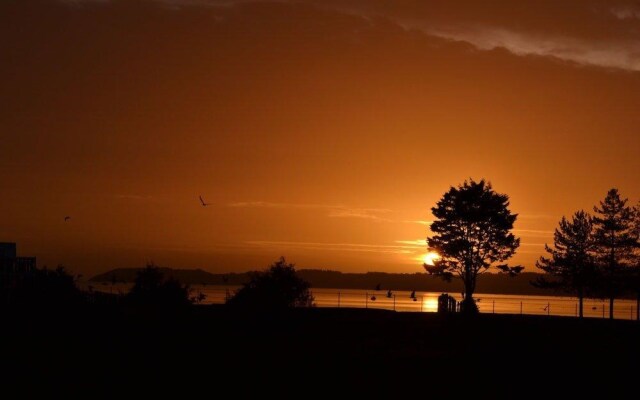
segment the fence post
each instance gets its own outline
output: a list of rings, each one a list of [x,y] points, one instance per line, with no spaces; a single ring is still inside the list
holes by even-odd
[[[338,295],[338,308],[340,308],[341,304],[341,293],[339,290]]]
[[[604,320],[605,316],[605,306],[603,301],[602,310],[602,317]]]
[[[365,309],[368,309],[368,292],[365,292]]]
[[[523,313],[523,303],[521,300],[520,305],[520,315],[524,314]]]
[[[424,299],[424,295],[422,296],[421,297],[420,312],[423,312]]]
[[[495,314],[495,300],[493,300],[492,307],[492,313]]]
[[[394,293],[393,298],[393,311],[396,311],[396,296]]]
[[[547,309],[547,316],[551,315],[550,314],[550,302],[548,302]]]
[[[575,316],[578,317],[578,305],[576,302],[575,312]]]

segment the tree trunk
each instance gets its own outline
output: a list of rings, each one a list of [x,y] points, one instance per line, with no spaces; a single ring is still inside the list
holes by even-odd
[[[478,311],[477,306],[473,298],[474,286],[470,278],[464,279],[464,298],[461,305],[461,312],[468,314],[476,314]]]
[[[579,296],[579,318],[583,319],[583,301],[584,297],[582,293],[580,291]]]
[[[614,297],[610,297],[609,302],[609,319],[614,319],[614,302],[615,298]]]
[[[470,286],[471,285],[466,285],[465,290],[465,300],[473,300],[473,291]]]

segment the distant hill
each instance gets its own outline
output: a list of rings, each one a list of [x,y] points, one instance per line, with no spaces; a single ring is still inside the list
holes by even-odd
[[[302,278],[310,282],[312,287],[323,288],[358,289],[368,289],[373,290],[379,283],[382,290],[408,290],[457,293],[462,292],[462,283],[457,279],[449,283],[423,273],[404,274],[396,273],[371,272],[365,273],[343,273],[338,271],[306,269],[302,269],[297,271]],[[542,274],[527,272],[515,277],[511,277],[501,274],[484,274],[479,276],[476,291],[480,293],[537,295],[556,295],[561,294],[532,286],[530,283]],[[200,269],[182,269],[160,268],[163,273],[184,283],[193,284],[222,285],[240,285],[248,281],[251,272],[220,274],[213,274]],[[93,277],[89,280],[95,282],[133,282],[137,273],[142,268],[119,268]]]
[[[213,274],[201,269],[185,269],[159,268],[164,275],[178,280],[183,283],[194,284],[216,284],[221,285],[225,284],[234,285],[238,285],[248,281],[248,273]],[[89,280],[93,282],[133,282],[138,274],[144,268],[119,268],[94,276]]]
[[[313,285],[311,287],[330,288],[374,289],[379,283],[382,289],[402,290],[411,291],[411,290],[437,292],[461,293],[463,289],[462,281],[455,279],[451,282],[446,282],[439,278],[423,273],[404,274],[396,273],[369,272],[364,274],[322,270],[300,270],[299,274]],[[559,294],[549,290],[537,288],[529,284],[542,274],[526,272],[512,278],[503,274],[483,274],[478,277],[477,288],[476,292],[481,293],[535,295],[546,295]]]

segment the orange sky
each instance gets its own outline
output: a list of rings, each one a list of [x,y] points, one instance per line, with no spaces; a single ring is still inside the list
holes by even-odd
[[[634,203],[640,198],[640,5],[633,1],[458,1],[381,0],[261,1],[4,0],[0,4],[0,177],[2,183],[0,241],[17,241],[21,254],[38,256],[40,265],[61,263],[86,276],[115,267],[143,266],[149,259],[168,267],[200,267],[214,272],[241,271],[263,267],[282,254],[302,267],[357,271],[419,272],[425,248],[416,241],[426,238],[431,207],[448,188],[470,177],[490,179],[496,190],[510,194],[522,245],[513,261],[531,269],[561,216],[582,208],[589,209],[615,186]],[[203,209],[197,199],[201,193],[211,205]]]

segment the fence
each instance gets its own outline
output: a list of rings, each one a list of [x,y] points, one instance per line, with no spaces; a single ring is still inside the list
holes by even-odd
[[[438,297],[441,293],[428,292],[418,293],[413,297],[411,292],[401,291],[386,291],[343,289],[320,289],[313,289],[316,307],[325,307],[366,308],[392,310],[402,312],[436,312],[438,308]],[[569,297],[551,296],[528,296],[508,295],[478,294],[474,296],[481,313],[537,315],[562,316],[572,316],[577,317],[579,312],[578,299]],[[584,299],[583,311],[584,317],[597,318],[609,318],[609,312],[608,301],[597,299]],[[638,316],[635,301],[623,299],[616,299],[613,317],[617,319],[635,320]],[[222,304],[227,296],[236,290],[222,287],[195,287],[196,291],[201,290],[207,297],[204,303],[213,304]],[[461,295],[452,294],[457,301],[461,301]]]
[[[334,289],[314,288],[313,293],[317,307],[339,307],[384,309],[402,312],[436,312],[438,308],[438,296],[442,293],[428,292],[419,292],[376,290]],[[481,313],[537,315],[560,316],[578,316],[578,302],[577,298],[554,296],[532,296],[485,294],[474,295]],[[226,300],[238,287],[229,286],[201,285],[192,286],[195,295],[201,293],[207,296],[202,304],[223,304]],[[609,312],[608,301],[597,299],[585,299],[583,309],[584,316],[592,318],[609,318]],[[619,319],[633,320],[637,319],[637,310],[635,301],[626,299],[615,299],[614,318]],[[131,285],[116,284],[116,288],[112,288],[108,285],[102,285],[95,290],[117,293],[126,293]],[[449,294],[458,301],[462,300],[460,294]]]

